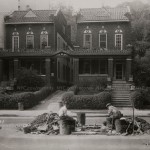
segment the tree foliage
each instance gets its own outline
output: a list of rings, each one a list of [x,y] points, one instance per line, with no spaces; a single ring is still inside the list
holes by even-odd
[[[38,90],[35,88],[39,88],[38,89],[44,86],[45,83],[43,79],[39,76],[38,75],[35,70],[23,68],[22,68],[18,70],[17,77],[17,87],[20,88],[18,87],[22,88],[20,87],[26,88],[21,90],[29,90],[27,89],[32,90]]]
[[[150,87],[150,62],[149,64],[150,60],[150,55],[148,55],[142,58],[143,59],[136,58],[136,60],[134,60],[134,66],[133,73],[135,86],[140,87]]]

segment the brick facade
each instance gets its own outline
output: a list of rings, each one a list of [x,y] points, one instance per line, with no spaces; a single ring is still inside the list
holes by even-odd
[[[78,23],[77,26],[77,37],[76,39],[78,44],[82,49],[83,47],[83,35],[85,30],[88,25],[92,33],[92,48],[94,49],[98,49],[99,47],[99,32],[102,28],[103,25],[104,27],[104,28],[107,32],[107,48],[110,49],[114,49],[115,45],[115,31],[119,25],[121,30],[122,28],[123,34],[123,49],[126,49],[126,45],[130,44],[131,42],[131,26],[130,22],[109,22],[105,23],[98,22],[94,23]]]
[[[12,32],[13,34],[15,27],[16,29],[19,34],[19,48],[21,49],[25,49],[26,47],[26,34],[29,30],[29,26],[31,29],[31,30],[34,34],[34,48],[36,49],[40,49],[40,36],[44,26],[45,28],[45,29],[48,33],[48,46],[50,46],[53,50],[55,46],[54,45],[54,25],[53,23],[51,24],[27,24],[11,25],[6,25],[6,29],[5,27],[6,33],[6,38],[5,42],[6,41],[5,45],[6,49],[12,49]]]

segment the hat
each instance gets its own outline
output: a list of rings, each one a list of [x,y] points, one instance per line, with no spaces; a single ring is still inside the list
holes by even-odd
[[[106,104],[106,107],[111,106],[111,103],[107,103],[109,104]]]

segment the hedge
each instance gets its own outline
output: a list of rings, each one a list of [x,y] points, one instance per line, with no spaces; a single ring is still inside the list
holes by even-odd
[[[134,104],[134,107],[137,109],[142,109],[144,104],[144,102],[146,99],[145,92],[142,90],[137,90],[133,92],[132,91],[130,98],[132,104]]]
[[[34,92],[25,92],[17,94],[10,95],[6,94],[4,95],[0,95],[0,109],[18,109],[18,103],[21,102],[23,103],[25,109],[31,108],[32,107],[38,104],[39,102],[40,101],[44,99],[51,93],[52,93],[52,92],[51,88],[47,87],[43,87],[41,90]]]
[[[108,92],[105,91],[98,94],[92,95],[74,95],[74,93],[72,92],[67,92],[63,95],[62,99],[63,103],[65,101],[67,103],[67,107],[70,109],[104,109],[106,108],[106,104],[111,102],[111,94]]]
[[[74,86],[72,86],[67,90],[68,92],[71,91],[76,95],[78,93],[79,89],[76,85]]]

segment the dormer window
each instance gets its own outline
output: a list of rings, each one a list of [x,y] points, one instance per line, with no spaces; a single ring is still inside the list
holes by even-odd
[[[107,32],[105,28],[104,27],[103,25],[102,28],[99,32],[99,47],[103,49],[107,49]]]
[[[85,31],[84,30],[83,41],[83,47],[88,49],[92,49],[92,33],[88,26],[87,27]]]
[[[33,49],[34,47],[34,33],[32,32],[30,27],[29,26],[29,30],[26,34],[26,48],[29,49]]]
[[[19,34],[16,29],[15,27],[13,34],[12,32],[12,52],[17,51],[19,51]]]
[[[41,49],[43,49],[48,46],[48,33],[45,29],[44,27],[43,29],[40,36],[40,45]]]
[[[122,50],[123,48],[123,32],[121,28],[120,27],[119,25],[115,31],[115,46],[117,50]]]

